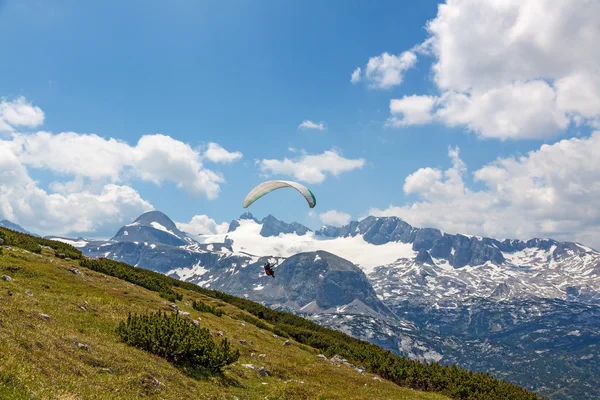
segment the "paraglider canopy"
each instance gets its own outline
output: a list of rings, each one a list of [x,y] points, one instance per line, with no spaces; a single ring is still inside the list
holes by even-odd
[[[293,188],[303,195],[308,203],[310,208],[314,208],[316,204],[316,200],[314,195],[308,188],[301,184],[293,181],[277,180],[271,180],[262,183],[253,188],[246,197],[244,201],[243,207],[246,208],[260,198],[276,189],[287,188]]]

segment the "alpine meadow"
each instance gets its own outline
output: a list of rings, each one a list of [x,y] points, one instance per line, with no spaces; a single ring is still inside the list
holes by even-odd
[[[213,399],[337,399],[578,400],[600,398],[600,61],[600,3],[596,0],[447,0],[352,2],[342,0],[287,2],[261,0],[82,2],[71,0],[0,0],[0,48],[5,59],[0,71],[0,399]]]

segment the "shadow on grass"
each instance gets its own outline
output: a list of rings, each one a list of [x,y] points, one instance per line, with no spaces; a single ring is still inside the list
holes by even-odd
[[[233,387],[242,388],[243,386],[239,381],[232,377],[228,376],[222,371],[218,372],[209,370],[202,367],[198,367],[180,366],[174,365],[178,370],[184,374],[196,380],[208,381],[213,379],[217,381],[220,385],[228,387]]]

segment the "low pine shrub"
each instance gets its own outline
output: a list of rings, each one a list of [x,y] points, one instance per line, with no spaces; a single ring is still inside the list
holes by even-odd
[[[128,344],[164,358],[173,364],[181,368],[192,376],[207,371],[211,373],[221,372],[223,367],[233,363],[239,359],[240,351],[232,349],[227,339],[222,339],[218,345],[212,339],[208,329],[195,326],[175,313],[171,315],[160,311],[144,315],[129,314],[127,320],[120,323],[117,330],[121,340]]]

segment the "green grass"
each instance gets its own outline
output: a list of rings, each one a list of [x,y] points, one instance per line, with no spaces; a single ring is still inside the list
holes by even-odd
[[[53,250],[44,247],[39,254],[16,248],[3,248],[0,257],[0,275],[9,275],[14,282],[0,281],[0,398],[9,399],[244,399],[448,399],[440,394],[422,392],[398,386],[388,380],[376,381],[373,374],[360,374],[347,366],[336,366],[318,357],[320,351],[292,340],[292,346],[283,346],[283,339],[275,339],[272,332],[273,326],[224,301],[192,291],[158,285],[156,291],[80,266],[75,261],[56,258]],[[216,343],[225,338],[242,353],[238,361],[223,368],[223,373],[192,378],[165,359],[122,342],[117,332],[118,323],[126,320],[128,315],[172,310],[169,302],[159,295],[176,293],[178,309],[189,312],[190,320],[199,320],[201,328],[207,328]],[[223,310],[222,316],[195,310],[192,306],[194,301]],[[242,364],[254,364],[256,368],[263,366],[272,373],[265,378]],[[266,358],[251,357],[251,353],[266,354]],[[148,280],[148,287],[158,283]],[[81,274],[70,272],[76,267]],[[49,315],[49,319],[42,318],[41,314]],[[34,296],[25,294],[30,289]]]
[[[217,291],[205,289],[188,282],[183,282],[156,272],[134,267],[124,263],[106,259],[86,259],[81,261],[82,265],[141,285],[148,289],[163,293],[168,290],[177,292],[176,296],[182,296],[181,289],[218,299],[250,313],[255,317],[237,316],[262,329],[266,329],[281,336],[292,338],[301,343],[320,350],[327,356],[338,354],[356,364],[361,364],[370,372],[375,373],[403,387],[440,393],[456,399],[486,400],[490,398],[499,398],[507,400],[531,400],[540,399],[537,395],[511,383],[497,379],[488,374],[479,372],[475,373],[455,366],[444,366],[437,363],[425,364],[397,356],[390,351],[365,341],[354,338],[336,330],[330,329],[290,313],[277,311],[252,301]]]

